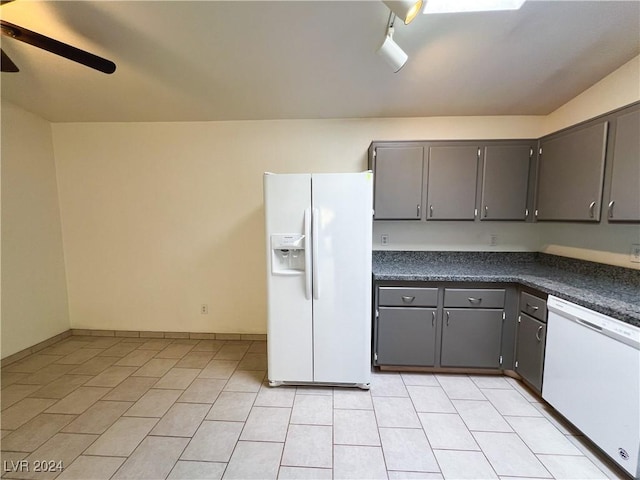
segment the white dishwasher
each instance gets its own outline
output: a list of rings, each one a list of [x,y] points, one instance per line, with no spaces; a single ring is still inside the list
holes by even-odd
[[[548,328],[547,332],[542,397],[580,430],[626,471],[636,478],[640,475],[639,457],[640,451],[640,328],[628,324],[550,295],[548,301]]]

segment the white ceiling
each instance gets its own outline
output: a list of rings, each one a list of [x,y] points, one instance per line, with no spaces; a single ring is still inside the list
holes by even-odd
[[[640,53],[640,1],[527,1],[520,11],[431,15],[420,15],[409,27],[397,22],[395,40],[410,56],[407,65],[396,75],[375,52],[383,39],[389,11],[381,1],[231,1],[38,1],[18,0],[1,6],[0,15],[5,20],[106,57],[118,64],[115,74],[106,75],[3,36],[2,48],[22,71],[1,75],[2,97],[53,122],[90,121],[178,121],[207,120],[548,114]]]

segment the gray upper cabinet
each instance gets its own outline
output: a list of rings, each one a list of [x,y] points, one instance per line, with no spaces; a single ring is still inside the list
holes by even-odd
[[[421,220],[421,214],[423,175],[423,147],[399,146],[395,147],[376,147],[373,168],[375,173],[374,220]]]
[[[427,209],[426,216],[427,220],[475,220],[476,187],[480,147],[464,145],[466,146],[429,146],[428,167],[427,200]]]
[[[498,140],[421,140],[389,142],[372,142],[369,152],[369,166],[374,172],[374,220],[409,220],[532,221],[599,222],[605,218],[610,222],[640,222],[640,102],[538,139]]]
[[[600,218],[608,122],[604,121],[588,126],[570,130],[541,140],[541,152],[539,162],[536,220],[579,221],[597,222]]]
[[[609,222],[622,221],[640,221],[640,109],[620,116],[616,119],[615,136],[613,147],[613,166],[611,178],[611,193],[607,211]]]
[[[530,161],[533,154],[533,147],[528,143],[519,145],[490,145],[484,147],[484,162],[482,188],[482,195],[480,215],[482,221],[495,220],[525,220],[527,216],[527,203]]]

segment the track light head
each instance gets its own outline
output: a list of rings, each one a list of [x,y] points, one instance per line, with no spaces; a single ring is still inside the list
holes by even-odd
[[[420,11],[424,0],[383,0],[383,3],[398,17],[406,24],[409,24],[417,15]]]
[[[383,57],[386,62],[390,65],[396,74],[405,64],[408,58],[408,56],[397,44],[393,39],[393,27],[388,27],[387,34],[382,44],[377,51],[378,54]]]

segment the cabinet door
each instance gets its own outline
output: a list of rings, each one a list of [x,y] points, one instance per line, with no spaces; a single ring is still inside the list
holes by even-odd
[[[400,365],[431,366],[435,365],[436,309],[426,308],[380,308],[379,313],[377,333],[377,365]]]
[[[613,154],[613,165],[610,201],[608,211],[609,222],[620,221],[640,221],[640,110],[620,116],[617,120]]]
[[[499,368],[500,364],[499,358],[500,356],[503,310],[483,309],[446,309],[443,323],[441,355],[441,367],[448,367]]]
[[[484,163],[482,187],[481,220],[525,220],[526,216],[529,170],[530,161],[532,154],[532,147],[528,144],[521,145],[496,145],[486,146],[484,150]]]
[[[427,220],[475,220],[476,183],[478,170],[479,147],[475,146],[436,146],[429,148],[427,196]]]
[[[520,375],[539,392],[541,392],[542,384],[544,357],[544,353],[546,334],[546,324],[535,319],[525,314],[521,314],[519,318],[516,349],[516,372]]]
[[[588,127],[570,131],[548,140],[541,140],[542,153],[539,162],[537,206],[537,220],[586,221],[598,222],[600,218],[607,129],[608,122],[602,122]]]
[[[423,180],[423,147],[377,147],[374,165],[374,220],[399,219],[419,220],[421,216],[422,190]]]

